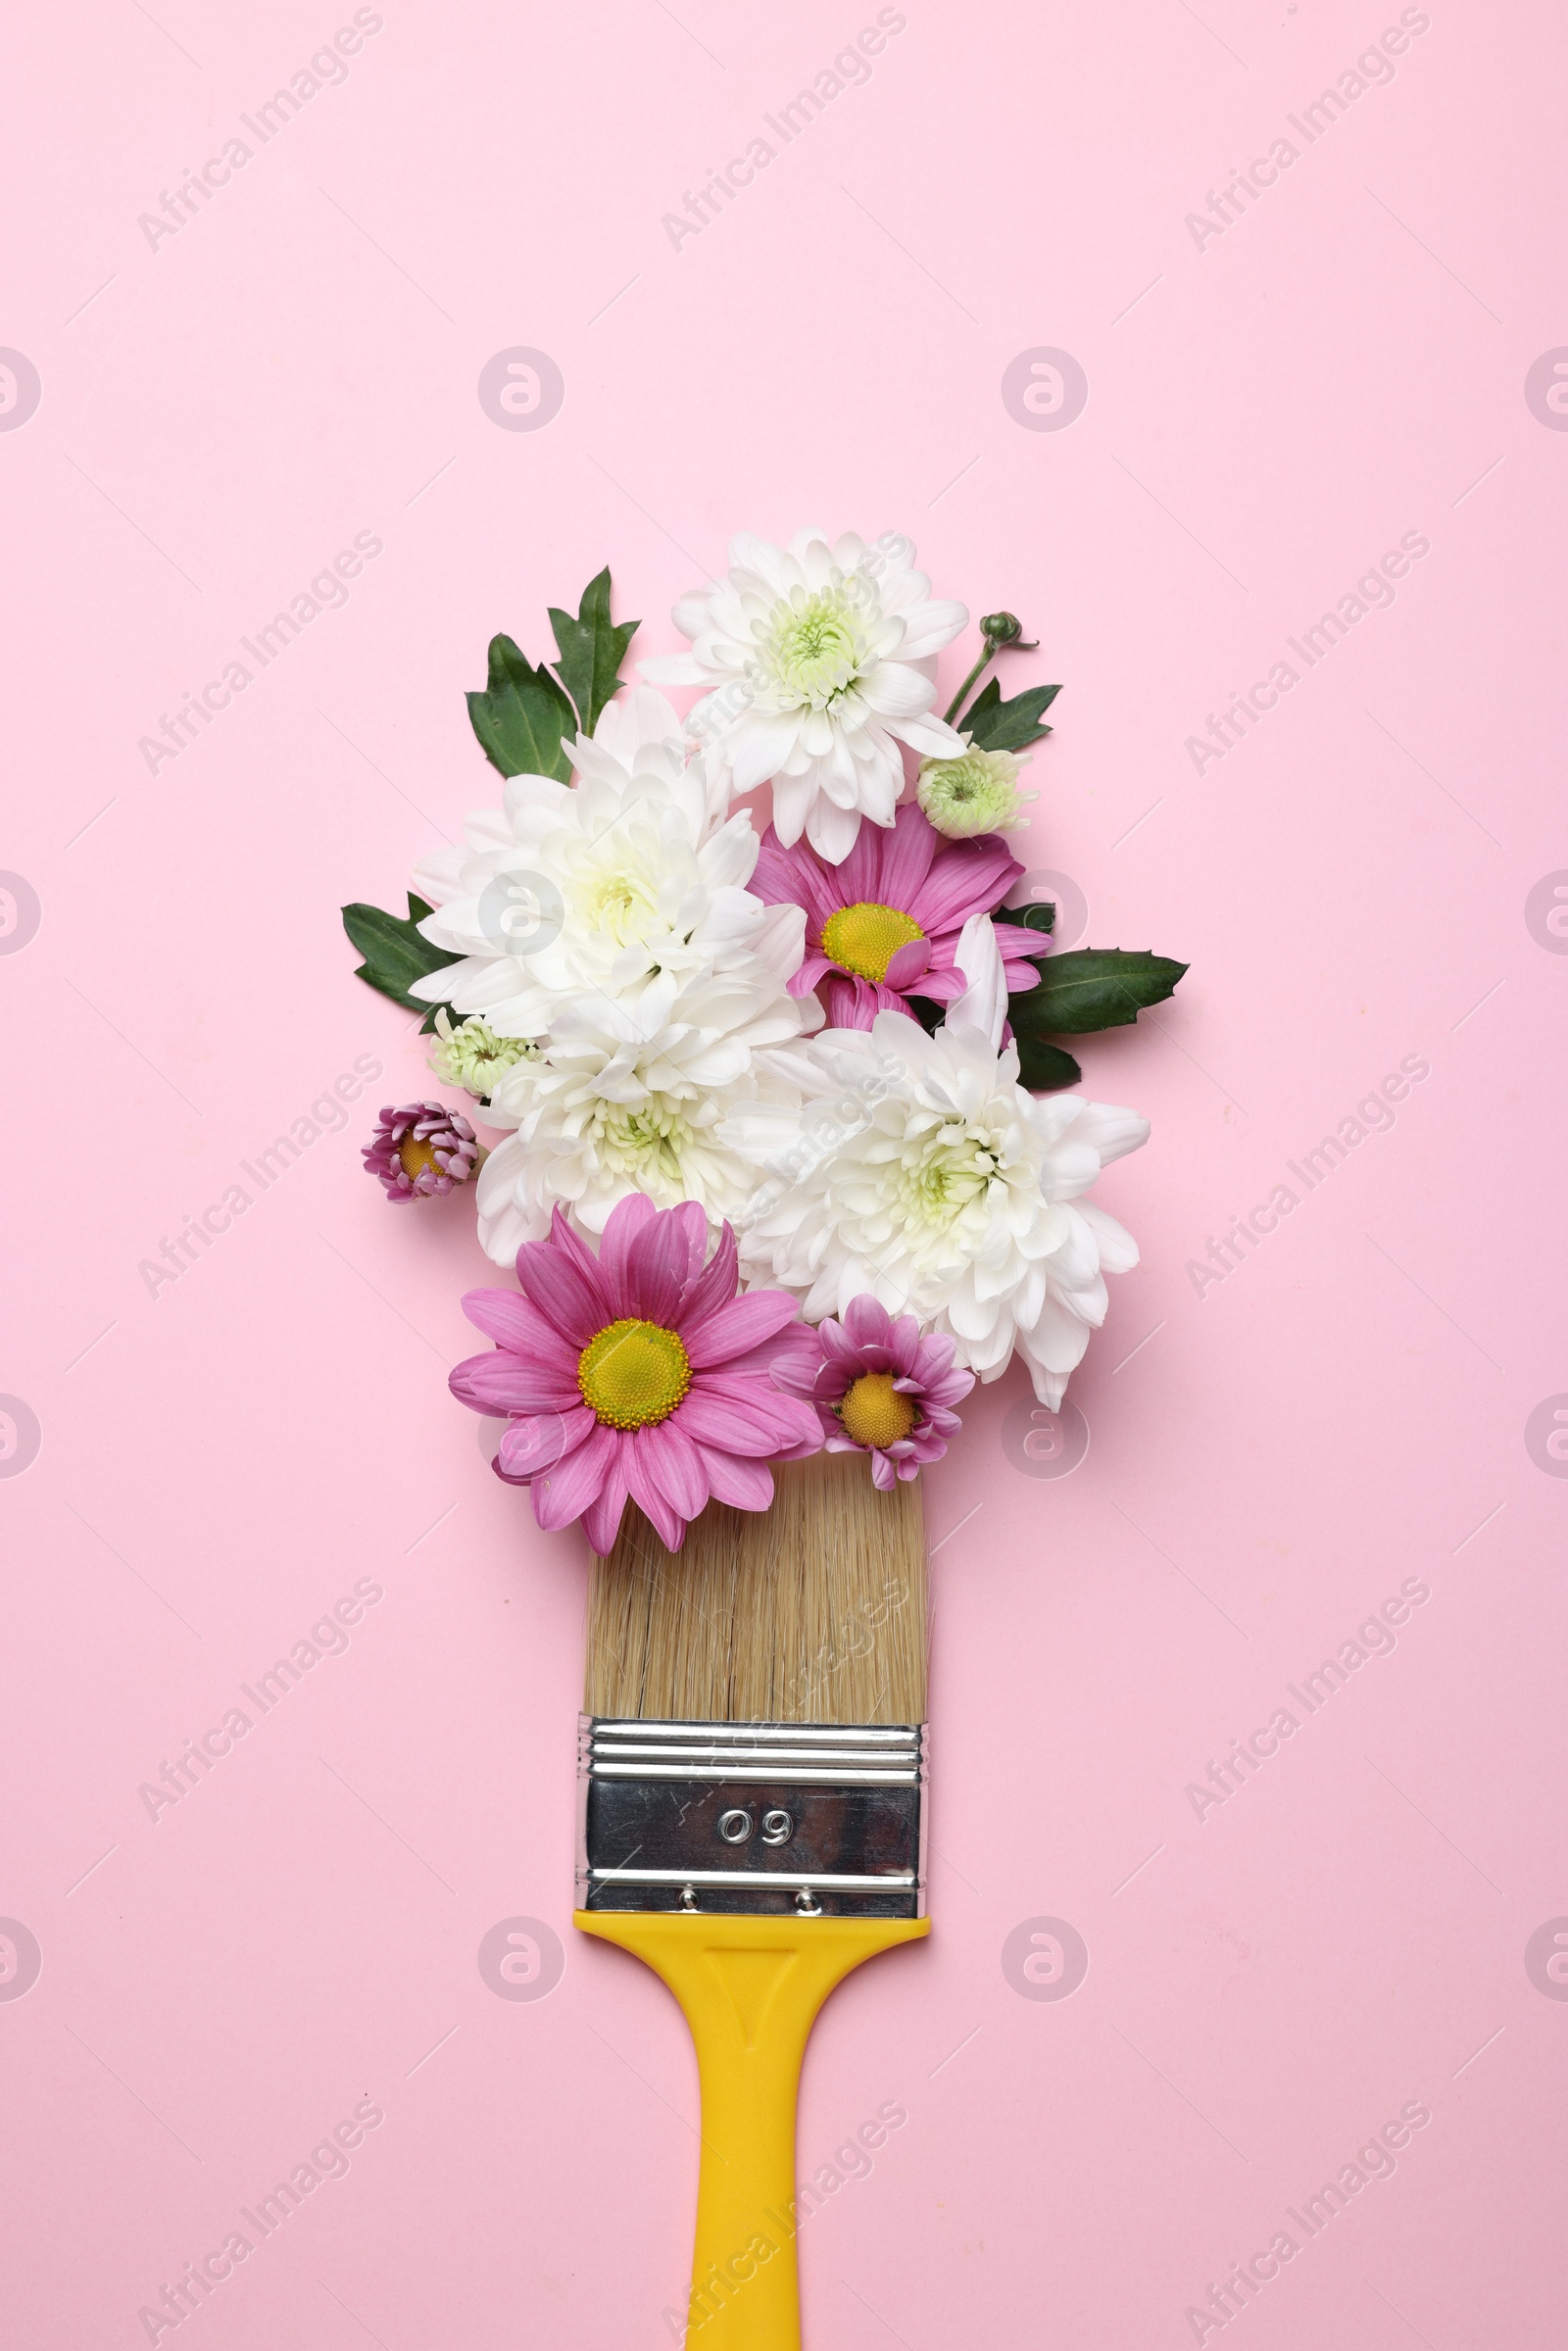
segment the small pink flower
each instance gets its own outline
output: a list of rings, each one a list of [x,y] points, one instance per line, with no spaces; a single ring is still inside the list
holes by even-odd
[[[782,1383],[812,1399],[820,1416],[828,1451],[858,1450],[871,1452],[873,1483],[885,1490],[916,1476],[920,1467],[941,1457],[960,1424],[954,1406],[971,1391],[975,1380],[969,1371],[954,1368],[955,1341],[939,1334],[921,1338],[917,1317],[911,1313],[894,1320],[875,1298],[863,1294],[852,1299],[841,1322],[828,1318],[816,1327],[823,1357],[813,1377],[808,1364],[793,1363],[780,1375]]]
[[[993,912],[1024,870],[999,834],[953,842],[937,832],[914,801],[900,805],[892,829],[864,823],[843,863],[830,864],[803,841],[786,850],[768,826],[750,887],[768,904],[799,904],[806,910],[807,953],[802,966],[789,982],[790,994],[803,997],[824,981],[828,1024],[833,1027],[869,1029],[878,1010],[912,1011],[906,1000],[912,995],[944,1004],[961,996],[965,982],[955,961],[958,936],[970,915]],[[996,927],[1009,994],[1025,992],[1038,983],[1037,957],[1049,944],[1042,934],[1003,922]]]
[[[464,1116],[436,1102],[382,1108],[375,1134],[361,1153],[368,1171],[378,1177],[390,1199],[400,1200],[445,1194],[471,1177],[480,1151],[473,1128]]]
[[[497,1343],[496,1351],[459,1364],[449,1378],[454,1396],[476,1411],[510,1417],[494,1465],[508,1482],[529,1484],[539,1527],[555,1531],[580,1518],[596,1553],[610,1552],[628,1497],[639,1506],[668,1549],[680,1549],[686,1527],[712,1498],[742,1509],[764,1510],[774,1497],[768,1458],[799,1459],[820,1448],[824,1437],[812,1406],[774,1383],[794,1366],[808,1384],[821,1353],[814,1332],[799,1322],[799,1301],[779,1290],[755,1290],[737,1298],[737,1245],[727,1223],[706,1265],[707,1218],[696,1202],[660,1212],[645,1195],[621,1199],[607,1220],[597,1258],[556,1207],[549,1241],[522,1245],[515,1263],[522,1297],[501,1290],[475,1291],[462,1301],[468,1318]]]

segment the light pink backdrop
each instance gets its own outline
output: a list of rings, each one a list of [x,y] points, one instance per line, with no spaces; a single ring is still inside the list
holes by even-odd
[[[1561,2340],[1566,2003],[1529,1938],[1568,1909],[1562,1842],[1562,1468],[1526,1421],[1568,1386],[1560,1287],[1566,943],[1526,899],[1568,862],[1561,775],[1563,421],[1524,378],[1567,338],[1559,11],[1435,0],[1386,79],[1308,144],[1286,124],[1400,16],[1348,1],[901,9],[906,26],[708,228],[674,246],[662,220],[876,18],[852,3],[404,7],[263,147],[240,126],[353,13],[101,4],[15,15],[4,38],[9,267],[0,339],[38,369],[38,411],[1,438],[7,810],[0,864],[31,886],[0,946],[10,1136],[0,1164],[10,1279],[0,1387],[37,1414],[42,1451],[0,1486],[6,1605],[2,1914],[37,1939],[0,1942],[8,2332],[36,2351],[145,2342],[138,2315],[365,2100],[385,2119],[178,2330],[230,2351],[532,2342],[655,2351],[682,2295],[697,2148],[693,2061],[662,1987],[568,1927],[584,1561],[490,1476],[444,1375],[472,1343],[457,1301],[482,1270],[466,1206],[392,1214],[358,1165],[368,1107],[423,1085],[410,1022],[352,979],[337,905],[395,898],[413,862],[494,792],[462,705],[498,627],[542,650],[545,613],[608,559],[646,654],[674,645],[667,609],[740,527],[907,530],[942,593],[1021,612],[1045,649],[1014,676],[1065,680],[1023,857],[1083,885],[1092,941],[1191,958],[1177,1001],[1083,1053],[1093,1092],[1148,1111],[1153,1140],[1103,1186],[1145,1249],[1071,1393],[1094,1441],[1071,1477],[1033,1479],[1002,1436],[1022,1380],[986,1391],[926,1497],[937,1552],[935,1935],[839,1993],[809,2054],[800,2137],[810,2170],[890,2098],[909,2119],[802,2237],[814,2351],[1014,2342],[1114,2351],[1194,2341],[1188,2309],[1285,2228],[1300,2251],[1220,2333],[1265,2351],[1544,2350]],[[350,1637],[181,1799],[150,1818],[138,1790],[364,1578],[382,1589]],[[1186,742],[1409,531],[1430,550],[1242,743],[1198,769]],[[151,1295],[139,1267],[365,1054],[388,1073],[176,1281]],[[137,746],[362,531],[383,552],[175,760]],[[1430,1074],[1242,1264],[1199,1293],[1188,1267],[1408,1055]],[[484,364],[519,344],[558,363],[566,396],[543,430],[499,430],[475,393]],[[539,2002],[498,1998],[476,1962],[482,1936],[518,1916],[554,1926],[566,1973]],[[1003,371],[1038,346],[1076,357],[1090,399],[1067,429],[1026,430],[1002,400]],[[1070,1998],[1022,1998],[1002,1966],[1005,1938],[1035,1919],[1068,1921],[1091,1956]],[[1431,1595],[1312,1717],[1287,1695],[1409,1578]],[[1413,2102],[1432,2119],[1314,2239],[1286,2217]],[[180,230],[150,243],[137,218],[239,131],[253,157]],[[1301,152],[1231,227],[1198,242],[1185,218],[1282,135]],[[1300,1727],[1234,1794],[1200,1811],[1188,1788],[1281,1705]]]

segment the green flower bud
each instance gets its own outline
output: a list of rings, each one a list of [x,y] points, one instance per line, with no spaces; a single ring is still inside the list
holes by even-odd
[[[537,1047],[524,1040],[497,1038],[484,1021],[469,1017],[454,1028],[445,1005],[438,1009],[428,1061],[435,1074],[448,1084],[459,1086],[480,1100],[486,1100],[503,1073],[521,1059],[536,1056]]]
[[[1016,781],[1027,759],[1010,752],[977,750],[970,745],[960,759],[922,760],[916,786],[916,801],[935,830],[951,839],[963,839],[1001,831],[1017,823],[1022,806],[1039,798],[1037,793],[1020,794]]]

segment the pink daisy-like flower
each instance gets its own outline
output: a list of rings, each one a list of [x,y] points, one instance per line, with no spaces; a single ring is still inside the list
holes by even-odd
[[[786,1385],[810,1397],[819,1413],[829,1451],[870,1451],[873,1482],[882,1490],[916,1476],[920,1467],[941,1457],[960,1424],[954,1406],[973,1389],[974,1374],[954,1366],[955,1340],[943,1335],[921,1337],[917,1317],[912,1313],[894,1319],[874,1298],[861,1294],[851,1300],[841,1321],[826,1318],[817,1328],[823,1358],[813,1378],[808,1363],[795,1360],[781,1376]]]
[[[380,1180],[389,1198],[400,1200],[446,1194],[471,1177],[480,1151],[476,1136],[467,1119],[437,1102],[382,1108],[374,1137],[361,1152],[367,1169]]]
[[[791,995],[804,996],[824,980],[828,1025],[868,1030],[879,1010],[907,1011],[910,995],[945,1004],[960,997],[966,984],[954,959],[964,921],[996,909],[1024,869],[998,834],[952,842],[936,831],[915,801],[900,805],[892,829],[863,824],[843,863],[831,865],[804,841],[786,849],[768,826],[750,887],[768,904],[799,904],[807,910],[807,952],[801,967],[788,983]],[[1009,994],[1035,987],[1039,977],[1035,958],[1048,945],[1040,934],[1005,922],[996,926]]]
[[[670,1550],[680,1549],[687,1524],[713,1498],[742,1509],[764,1510],[774,1497],[768,1458],[796,1459],[819,1449],[824,1436],[812,1405],[773,1384],[779,1372],[808,1373],[821,1358],[815,1334],[800,1322],[798,1301],[779,1290],[755,1290],[737,1298],[738,1250],[728,1223],[706,1265],[707,1214],[693,1201],[661,1212],[644,1194],[620,1200],[606,1222],[597,1258],[556,1207],[549,1240],[520,1247],[515,1264],[522,1297],[495,1289],[466,1295],[464,1310],[497,1345],[497,1352],[462,1362],[449,1376],[453,1395],[477,1412],[509,1416],[494,1466],[508,1482],[530,1484],[536,1521],[547,1532],[580,1519],[596,1553],[609,1553],[629,1496]]]

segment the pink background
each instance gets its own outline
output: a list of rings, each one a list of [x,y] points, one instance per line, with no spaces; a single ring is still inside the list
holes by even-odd
[[[584,1561],[488,1475],[445,1370],[473,1345],[458,1298],[483,1272],[466,1204],[394,1215],[358,1164],[368,1111],[425,1083],[410,1020],[354,981],[337,905],[396,898],[415,859],[495,794],[462,705],[499,627],[542,651],[545,613],[608,559],[645,654],[674,647],[667,610],[742,527],[906,530],[941,593],[1017,609],[1044,642],[1011,678],[1065,680],[1023,858],[1082,883],[1094,945],[1152,946],[1193,962],[1176,1002],[1083,1052],[1090,1091],[1148,1111],[1153,1139],[1102,1187],[1145,1249],[1071,1393],[1094,1441],[1071,1477],[1032,1479],[1002,1440],[1022,1377],[986,1391],[926,1494],[935,1558],[936,1933],[838,1994],[810,2050],[800,2130],[806,2171],[891,2098],[909,2121],[802,2236],[808,2339],[820,2351],[1026,2341],[1107,2351],[1195,2340],[1188,2313],[1409,2101],[1432,2121],[1223,2330],[1267,2351],[1559,2341],[1567,2010],[1525,1943],[1567,1910],[1559,1465],[1524,1428],[1568,1383],[1558,1283],[1567,961],[1526,897],[1564,865],[1560,569],[1567,445],[1525,401],[1526,370],[1565,340],[1560,12],[1432,0],[1429,28],[1228,230],[1197,246],[1185,220],[1399,17],[1365,0],[946,10],[901,0],[906,29],[708,228],[674,249],[661,220],[875,18],[872,7],[601,0],[573,9],[404,6],[199,215],[151,250],[138,221],[351,16],[161,1],[15,17],[4,37],[11,258],[0,339],[37,367],[42,403],[1,445],[8,808],[0,863],[37,892],[41,927],[0,962],[12,1137],[0,1167],[11,1290],[0,1383],[38,1416],[39,1457],[0,1485],[5,1559],[3,1913],[37,1937],[42,1975],[1,2009],[9,2332],[37,2351],[144,2342],[139,2313],[367,2098],[385,2122],[184,2324],[227,2351],[522,2341],[655,2350],[683,2292],[696,2158],[694,2068],[675,2009],[652,1977],[568,1928]],[[363,530],[384,552],[179,758],[149,771],[137,743]],[[385,1595],[268,1719],[155,1821],[137,1791],[364,1577]],[[1243,742],[1197,772],[1186,742],[1409,531],[1431,550]],[[364,1054],[388,1074],[177,1280],[151,1296],[139,1268]],[[1408,1054],[1431,1074],[1239,1268],[1199,1295],[1188,1267]],[[1188,1790],[1410,1577],[1431,1598],[1238,1792],[1200,1813]],[[501,431],[475,397],[484,363],[518,344],[557,361],[565,404],[542,431]],[[555,1927],[566,1973],[537,2003],[497,1998],[475,1962],[488,1930],[520,1915]],[[1074,354],[1091,391],[1067,430],[1023,430],[1000,396],[1008,363],[1039,345]],[[1002,1945],[1036,1918],[1069,1921],[1091,1957],[1069,1999],[1020,1998]]]

